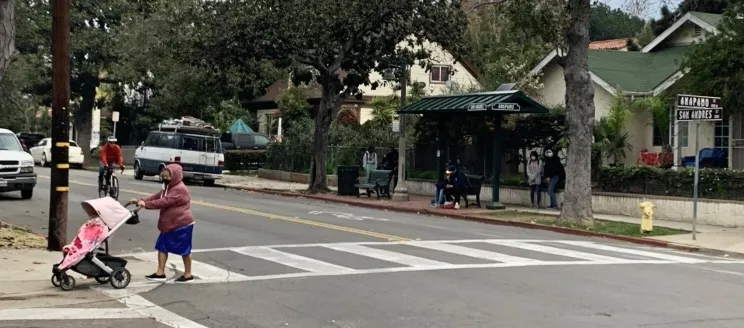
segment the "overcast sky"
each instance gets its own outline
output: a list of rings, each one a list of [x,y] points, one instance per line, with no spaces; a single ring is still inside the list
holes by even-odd
[[[644,18],[659,18],[659,10],[661,6],[666,4],[672,9],[676,8],[682,0],[599,0],[615,8],[626,9],[627,4],[642,4],[643,7],[645,7],[641,16]],[[638,5],[634,6],[639,7]]]

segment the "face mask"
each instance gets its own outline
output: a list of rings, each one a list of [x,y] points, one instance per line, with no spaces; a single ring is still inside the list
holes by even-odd
[[[169,185],[171,181],[170,179],[163,179],[163,182],[165,186]]]
[[[546,155],[548,157],[552,157],[553,155],[553,153],[551,152],[547,152]]]
[[[531,157],[531,160],[534,160],[532,161],[536,160],[536,157],[532,156],[534,157]]]

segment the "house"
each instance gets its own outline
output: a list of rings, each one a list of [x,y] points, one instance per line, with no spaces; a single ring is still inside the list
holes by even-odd
[[[721,19],[721,15],[689,11],[639,52],[617,50],[589,49],[589,68],[595,91],[594,101],[597,120],[608,113],[612,99],[620,93],[627,97],[649,97],[664,94],[674,97],[678,92],[677,83],[685,74],[679,70],[679,65],[690,45],[704,40],[706,33],[717,33],[717,26]],[[695,156],[695,132],[694,125],[686,122],[672,123],[668,133],[662,133],[662,129],[653,122],[651,114],[646,110],[637,110],[628,126],[632,148],[627,154],[625,165],[632,165],[638,162],[641,150],[645,149],[651,152],[660,152],[663,145],[671,144],[675,150],[675,163],[679,163],[681,157]],[[557,52],[553,50],[532,70],[531,74],[542,72],[541,83],[545,86],[540,92],[545,104],[549,106],[564,104],[565,86],[562,67],[556,62]],[[721,122],[702,122],[700,128],[700,148],[721,148],[731,154],[731,139],[730,118]],[[732,163],[730,158],[729,166],[734,168],[744,166],[744,161]],[[670,107],[675,102],[669,101]]]
[[[477,72],[471,64],[457,58],[452,54],[435,43],[425,42],[422,46],[431,49],[431,60],[433,64],[430,70],[423,68],[417,63],[409,67],[409,90],[414,83],[423,83],[426,95],[442,95],[462,89],[480,88]],[[384,81],[383,76],[377,72],[373,72],[370,77],[371,81],[385,82],[380,84],[374,91],[371,86],[360,86],[362,94],[361,100],[354,97],[348,97],[341,108],[348,108],[355,110],[361,124],[373,118],[370,103],[375,99],[401,93],[394,88],[397,84]],[[278,109],[276,100],[281,93],[291,85],[290,80],[280,80],[268,87],[265,94],[243,105],[256,114],[260,133],[267,133],[272,123],[274,111]],[[313,108],[320,103],[321,91],[318,86],[313,86],[307,90],[308,101]],[[400,47],[406,47],[408,43],[401,43]]]

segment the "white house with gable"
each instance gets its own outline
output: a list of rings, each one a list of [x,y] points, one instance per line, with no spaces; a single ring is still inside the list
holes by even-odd
[[[595,91],[594,102],[597,120],[608,114],[613,97],[620,92],[627,97],[648,97],[665,94],[673,98],[677,93],[677,83],[685,74],[679,70],[679,64],[692,44],[704,41],[706,33],[717,33],[717,27],[722,15],[696,12],[688,12],[639,52],[589,49],[589,68]],[[675,163],[679,163],[681,158],[695,155],[695,130],[694,123],[681,122],[673,123],[669,133],[661,133],[661,129],[655,125],[649,112],[645,110],[637,110],[627,128],[633,149],[626,153],[625,165],[633,165],[638,162],[641,150],[660,153],[662,146],[669,144],[675,149]],[[700,148],[718,148],[729,154],[729,167],[741,169],[744,165],[744,154],[739,156],[732,146],[732,138],[735,133],[738,139],[744,139],[741,135],[741,129],[731,128],[732,118],[719,122],[702,122],[700,128]],[[565,85],[562,67],[557,62],[557,51],[549,53],[532,71],[532,74],[542,73],[541,82],[545,87],[540,91],[545,106],[564,105]],[[743,160],[735,160],[741,156]]]

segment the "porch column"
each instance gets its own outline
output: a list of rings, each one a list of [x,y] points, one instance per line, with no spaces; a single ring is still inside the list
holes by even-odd
[[[492,209],[501,210],[506,208],[500,201],[500,197],[499,193],[500,189],[500,182],[502,158],[501,159],[502,151],[501,147],[502,139],[502,130],[501,126],[503,114],[499,113],[494,116],[493,148],[492,181],[492,204],[485,207],[488,209]]]

